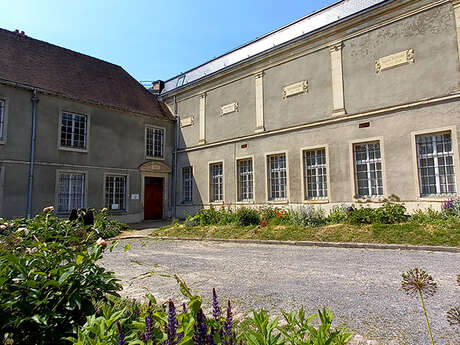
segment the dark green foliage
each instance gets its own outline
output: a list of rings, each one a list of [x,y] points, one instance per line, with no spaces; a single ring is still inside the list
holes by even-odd
[[[54,217],[49,213],[41,214],[30,220],[20,219],[8,222],[2,221],[4,228],[0,233],[0,335],[7,333],[11,334],[15,344],[62,344],[62,337],[70,335],[76,326],[84,323],[87,316],[96,312],[92,301],[104,299],[106,294],[115,294],[121,287],[111,272],[107,272],[96,263],[102,256],[105,245],[94,244],[98,234],[89,226],[77,221],[70,221]],[[99,223],[105,222],[102,218]]]
[[[378,208],[372,208],[368,207],[358,208],[350,212],[346,211],[346,221],[352,224],[393,224],[403,222],[409,218],[405,215],[406,209],[403,205],[395,203],[386,203],[385,205]]]
[[[259,225],[261,220],[258,211],[254,209],[242,207],[243,208],[238,208],[235,215],[237,225],[242,226]]]

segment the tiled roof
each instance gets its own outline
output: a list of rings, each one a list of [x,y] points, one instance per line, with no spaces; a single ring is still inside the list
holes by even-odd
[[[161,105],[157,99],[120,66],[22,35],[18,33],[0,29],[0,79],[34,87],[56,94],[82,101],[113,107],[118,109],[160,117],[173,118],[167,107]]]

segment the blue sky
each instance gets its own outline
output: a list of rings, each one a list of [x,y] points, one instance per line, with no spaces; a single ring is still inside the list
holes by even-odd
[[[236,47],[300,18],[333,2],[333,0],[302,1],[248,0],[236,0],[227,2],[206,0],[195,1],[185,0],[158,1],[154,0],[79,0],[73,1],[59,0],[2,0],[0,27],[9,30],[21,29],[29,36],[105,60],[120,65],[138,80],[168,79]]]

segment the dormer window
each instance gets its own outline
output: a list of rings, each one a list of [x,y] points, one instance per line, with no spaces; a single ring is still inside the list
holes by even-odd
[[[185,81],[185,75],[180,76],[177,80],[177,82],[176,87],[179,87],[184,85]]]

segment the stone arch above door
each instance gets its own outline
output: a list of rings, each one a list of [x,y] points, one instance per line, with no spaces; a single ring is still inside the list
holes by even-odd
[[[147,173],[160,173],[167,174],[171,173],[171,169],[169,166],[162,162],[161,162],[152,161],[141,164],[139,167],[140,172]]]

